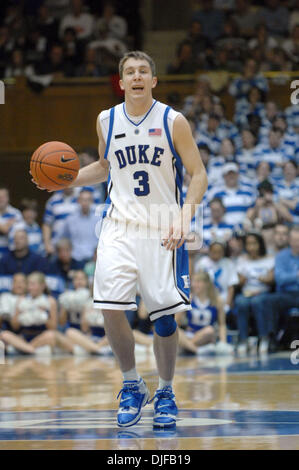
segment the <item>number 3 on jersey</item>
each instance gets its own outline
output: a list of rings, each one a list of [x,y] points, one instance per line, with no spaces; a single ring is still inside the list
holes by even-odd
[[[139,186],[140,187],[134,188],[134,193],[138,196],[144,196],[149,194],[150,190],[149,184],[148,181],[148,173],[145,171],[136,171],[133,175],[134,179],[138,180]]]

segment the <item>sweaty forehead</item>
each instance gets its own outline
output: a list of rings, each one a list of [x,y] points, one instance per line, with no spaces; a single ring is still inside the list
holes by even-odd
[[[140,59],[128,58],[124,65],[124,71],[125,71],[132,68],[135,69],[137,69],[141,67],[145,67],[150,68],[150,66],[146,59]]]

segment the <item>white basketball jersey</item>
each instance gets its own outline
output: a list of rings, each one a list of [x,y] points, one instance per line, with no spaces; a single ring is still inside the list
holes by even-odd
[[[163,103],[154,100],[152,106],[139,122],[134,122],[128,115],[125,108],[125,103],[120,104],[111,109],[101,112],[98,117],[106,144],[105,158],[110,162],[110,168],[108,182],[108,191],[107,204],[104,216],[110,219],[126,222],[133,222],[139,225],[148,225],[153,223],[155,227],[156,217],[152,217],[162,204],[165,210],[171,206],[173,210],[178,212],[182,202],[181,190],[182,186],[182,162],[175,150],[172,139],[173,123],[179,113]]]

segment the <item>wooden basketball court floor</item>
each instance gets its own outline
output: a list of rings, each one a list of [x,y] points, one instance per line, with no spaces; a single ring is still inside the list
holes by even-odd
[[[121,429],[115,425],[117,402],[116,398],[121,386],[121,376],[112,357],[26,357],[22,356],[6,358],[5,364],[0,366],[0,449],[52,449],[123,450],[260,449],[299,449],[299,404],[298,400],[299,368],[295,355],[291,361],[291,353],[285,352],[260,359],[255,357],[245,359],[205,357],[179,357],[174,387],[180,411],[176,430],[156,431],[152,428],[152,404],[145,407],[141,421],[133,427]],[[152,394],[155,389],[157,381],[154,357],[150,354],[137,356],[138,369],[145,379]]]

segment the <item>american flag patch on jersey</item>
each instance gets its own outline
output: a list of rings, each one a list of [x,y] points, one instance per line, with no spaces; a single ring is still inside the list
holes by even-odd
[[[152,128],[154,129],[149,129],[148,134],[150,136],[161,136],[162,132],[162,129],[160,128]]]

